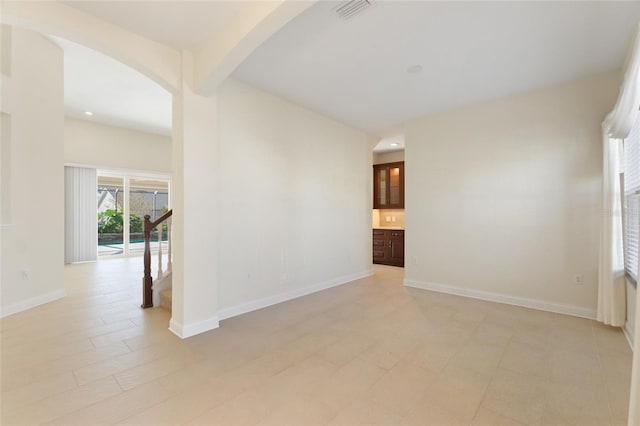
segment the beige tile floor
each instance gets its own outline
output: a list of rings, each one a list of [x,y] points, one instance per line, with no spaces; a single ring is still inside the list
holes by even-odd
[[[626,424],[631,362],[631,351],[621,331],[587,320],[402,287],[402,270],[380,267],[375,276],[221,322],[219,329],[182,341],[167,331],[169,314],[161,309],[140,310],[141,258],[110,260],[66,267],[65,276],[69,297],[1,320],[1,419],[3,425],[21,424],[236,425],[347,425],[370,424],[407,425],[476,425],[559,424],[592,425]]]

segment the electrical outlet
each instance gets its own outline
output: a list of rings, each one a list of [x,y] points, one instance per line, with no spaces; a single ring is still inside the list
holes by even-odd
[[[583,279],[583,275],[581,274],[575,274],[573,279],[574,283],[574,284],[578,285],[582,285],[584,283]]]
[[[386,216],[386,221],[389,222],[391,221],[391,217],[390,216]]]

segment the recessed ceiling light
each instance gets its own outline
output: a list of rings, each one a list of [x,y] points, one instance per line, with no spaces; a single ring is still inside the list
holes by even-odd
[[[93,113],[89,111],[85,111],[84,114],[88,116],[92,116],[93,114]]]
[[[407,73],[414,74],[420,73],[423,69],[424,68],[420,65],[413,65],[407,68]]]
[[[400,145],[397,143],[391,143],[390,146],[395,147]]]

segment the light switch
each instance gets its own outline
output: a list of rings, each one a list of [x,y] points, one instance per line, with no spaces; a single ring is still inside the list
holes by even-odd
[[[389,222],[391,221],[391,217],[390,216],[386,216],[386,221]]]

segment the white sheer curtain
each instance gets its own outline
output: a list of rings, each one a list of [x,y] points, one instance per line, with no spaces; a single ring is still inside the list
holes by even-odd
[[[620,174],[622,170],[622,140],[608,137],[608,129],[604,123],[603,158],[603,214],[601,226],[597,318],[601,322],[614,326],[623,326],[626,318],[626,285],[623,250],[623,237]]]
[[[97,259],[97,176],[96,169],[73,167],[65,167],[65,263],[92,261]]]
[[[599,321],[615,326],[623,326],[626,318],[626,294],[622,245],[621,189],[619,175],[622,170],[622,145],[621,140],[627,137],[638,116],[638,110],[640,106],[640,32],[639,30],[626,62],[624,79],[616,105],[603,122],[603,214],[601,227],[598,304],[597,317]]]
[[[622,236],[621,218],[616,212],[620,211],[620,182],[616,175],[620,170],[620,159],[622,155],[621,140],[627,137],[637,119],[640,106],[640,30],[639,30],[625,65],[625,74],[619,97],[613,111],[606,118],[603,124],[604,136],[604,211],[601,236],[599,295],[598,300],[598,320],[613,325],[623,326],[625,297],[624,292],[624,279],[620,279],[619,263],[623,260],[618,258],[619,246]],[[640,311],[636,311],[635,334],[628,425],[640,425],[640,322]],[[640,296],[636,296],[636,306],[640,308]]]

